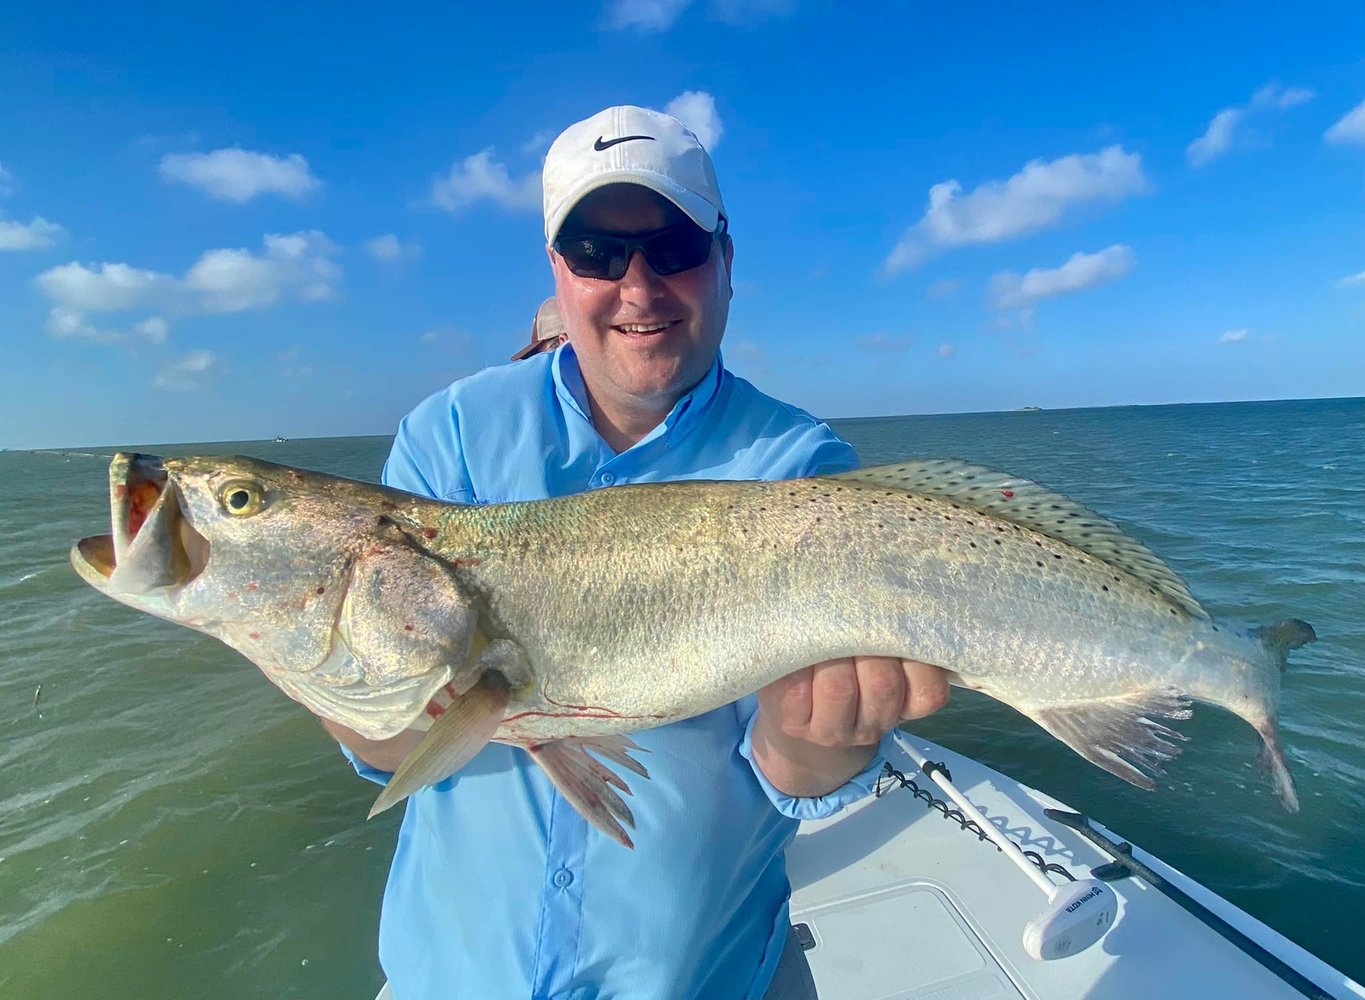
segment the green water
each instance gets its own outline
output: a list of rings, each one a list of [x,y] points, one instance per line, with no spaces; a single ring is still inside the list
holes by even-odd
[[[379,902],[398,819],[395,811],[365,823],[373,787],[355,777],[318,725],[231,651],[208,638],[114,604],[81,583],[65,562],[74,539],[107,530],[106,465],[114,448],[0,454],[0,937],[0,998],[370,998],[383,982],[374,956]],[[1208,708],[1180,727],[1192,739],[1159,793],[1140,792],[1097,770],[1005,707],[965,692],[916,730],[1086,810],[1356,978],[1365,979],[1355,919],[1365,910],[1365,423],[1365,399],[874,419],[836,423],[868,464],[913,455],[959,456],[1039,479],[1117,519],[1169,560],[1216,618],[1252,625],[1292,615],[1311,621],[1322,641],[1295,654],[1283,695],[1281,724],[1304,806],[1297,817],[1281,813],[1259,769],[1255,734],[1240,721]],[[389,439],[351,438],[274,443],[140,446],[164,454],[237,451],[362,478],[377,476]]]

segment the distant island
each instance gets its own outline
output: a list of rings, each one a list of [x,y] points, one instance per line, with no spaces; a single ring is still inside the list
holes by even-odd
[[[1041,412],[1042,408],[1037,406],[1025,406],[1017,408],[1016,412]]]

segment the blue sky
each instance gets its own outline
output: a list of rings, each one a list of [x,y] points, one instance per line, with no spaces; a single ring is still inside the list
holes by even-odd
[[[930,4],[897,0],[855,6],[810,0],[597,0],[585,4],[433,5],[399,14],[360,4],[121,6],[68,4],[6,17],[0,48],[0,447],[38,447],[390,433],[405,410],[452,379],[505,359],[524,342],[535,306],[552,291],[539,215],[538,166],[555,132],[607,105],[626,102],[675,111],[711,146],[733,223],[736,294],[724,350],[732,369],[821,417],[1365,394],[1365,8],[1358,4]]]

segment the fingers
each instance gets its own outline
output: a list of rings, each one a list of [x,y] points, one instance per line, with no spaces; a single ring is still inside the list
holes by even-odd
[[[801,735],[810,725],[813,703],[812,698],[814,667],[806,667],[767,685],[757,693],[761,710],[777,723],[782,731],[790,735]]]
[[[817,664],[813,667],[812,706],[807,738],[822,745],[831,746],[851,744],[857,727],[860,699],[860,679],[854,658],[845,658]]]
[[[949,687],[944,670],[922,662],[891,657],[860,656],[826,661],[798,671],[766,686],[758,694],[761,710],[783,734],[824,746],[859,746],[873,744],[901,721],[921,718],[941,708],[948,701]]]
[[[901,664],[906,683],[905,696],[898,721],[922,718],[942,708],[948,702],[950,689],[947,672],[936,666],[913,660],[901,660]]]
[[[865,738],[864,742],[874,742],[899,722],[903,708],[910,695],[907,684],[907,677],[899,658],[862,656],[854,658],[859,682],[859,696],[858,733]]]

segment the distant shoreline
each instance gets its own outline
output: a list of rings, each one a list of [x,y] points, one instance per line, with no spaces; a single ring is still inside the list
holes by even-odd
[[[1255,405],[1285,405],[1299,403],[1365,402],[1365,396],[1328,396],[1251,400],[1232,400],[1197,402],[1135,403],[1099,406],[1049,407],[1026,406],[1010,409],[971,411],[953,411],[852,416],[822,416],[822,420],[842,424],[911,418],[922,419],[971,416],[1009,417],[1025,413],[1047,413],[1052,414],[1110,410]],[[67,452],[88,452],[94,450],[145,450],[154,453],[156,448],[174,446],[177,450],[196,445],[211,446],[216,449],[228,444],[277,445],[272,436],[255,439],[232,439],[179,442],[121,442],[96,444],[0,447],[0,453]],[[379,433],[312,436],[291,435],[284,443],[293,444],[349,438],[393,438],[393,432]]]

